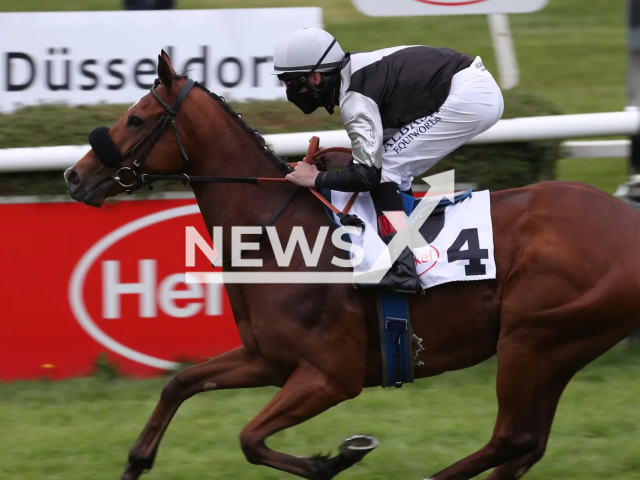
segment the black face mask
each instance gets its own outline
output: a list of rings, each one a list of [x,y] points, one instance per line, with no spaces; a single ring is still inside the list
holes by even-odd
[[[317,93],[312,90],[308,90],[302,93],[287,90],[287,99],[291,102],[295,104],[303,113],[307,115],[312,113],[320,106],[316,97]]]
[[[329,114],[333,115],[334,111],[334,98],[336,94],[336,89],[339,88],[339,74],[326,74],[322,82],[316,87],[303,77],[303,85],[300,89],[306,84],[308,90],[302,93],[295,91],[295,87],[287,89],[287,98],[306,114],[312,114],[317,108],[321,106],[325,108]]]
[[[307,73],[301,75],[297,78],[290,79],[287,88],[287,98],[306,114],[312,114],[319,106],[323,106],[329,114],[333,115],[334,111],[334,98],[336,89],[339,83],[339,73],[337,67],[335,75],[325,74],[322,83],[316,87],[309,82],[308,77],[316,71],[322,64],[322,62],[336,43],[335,38],[320,58],[315,66]],[[284,75],[277,75],[280,80],[286,81]],[[302,93],[299,92],[306,86],[308,90]]]

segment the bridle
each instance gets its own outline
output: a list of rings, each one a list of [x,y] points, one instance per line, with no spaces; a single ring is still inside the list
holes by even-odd
[[[149,90],[152,96],[160,106],[164,108],[166,113],[161,117],[151,131],[127,152],[124,155],[124,157],[132,156],[138,148],[151,138],[150,143],[138,158],[134,160],[133,167],[122,167],[117,171],[115,180],[119,182],[122,187],[129,188],[134,184],[124,185],[121,178],[123,172],[130,171],[134,177],[138,176],[133,168],[140,167],[154,145],[158,141],[164,130],[171,123],[179,149],[184,168],[189,160],[188,156],[182,144],[178,131],[176,121],[176,117],[184,101],[193,87],[197,83],[192,79],[187,79],[180,91],[176,100],[171,107],[161,99],[155,90],[160,83],[159,81],[154,82],[154,86]],[[144,182],[144,176],[141,175],[141,182],[153,188],[153,184]]]
[[[155,89],[162,83],[157,78],[150,90],[151,95],[165,111],[151,130],[130,149],[126,153],[122,154],[111,138],[107,127],[98,127],[89,134],[89,142],[101,163],[107,167],[119,168],[113,178],[129,194],[133,193],[132,187],[139,185],[150,190],[155,189],[153,182],[157,180],[174,180],[190,183],[194,182],[259,184],[265,182],[288,182],[287,178],[257,177],[190,176],[185,172],[178,175],[139,174],[136,169],[141,167],[144,161],[167,127],[172,125],[182,160],[183,170],[186,169],[189,159],[180,138],[176,121],[177,114],[193,87],[197,85],[217,101],[225,105],[224,98],[216,95],[192,79],[186,79],[172,107],[160,98]],[[353,195],[343,211],[337,209],[313,188],[309,190],[328,208],[336,214],[344,225],[365,226],[356,216],[347,214],[358,194]],[[301,190],[301,186],[296,186],[272,216],[263,226],[261,232],[255,236],[252,242],[256,242],[262,237],[266,226],[272,225],[286,207]],[[319,138],[313,137],[305,161],[310,162],[315,158],[330,151],[344,151],[349,149],[331,148],[319,151]],[[264,151],[278,169],[284,174],[292,172],[291,166],[279,160],[269,149],[267,145],[261,145]],[[121,165],[123,160],[134,155],[137,150],[146,143],[146,147],[134,161],[131,167]],[[131,175],[131,180],[127,181],[122,175]],[[243,117],[236,113],[239,120]],[[227,106],[225,110],[232,112]],[[243,122],[244,128],[249,128]],[[257,131],[253,132],[257,137]]]
[[[135,170],[140,168],[154,146],[158,141],[168,126],[172,126],[182,159],[183,170],[186,169],[189,159],[181,141],[176,122],[176,117],[182,105],[192,89],[196,85],[209,93],[215,100],[224,103],[225,99],[212,93],[192,79],[187,79],[183,85],[173,105],[169,106],[156,92],[156,88],[162,83],[157,78],[150,90],[151,95],[160,106],[165,110],[165,114],[160,117],[152,129],[124,154],[122,154],[109,135],[109,127],[98,127],[89,134],[89,143],[103,165],[113,168],[118,167],[113,180],[125,189],[126,193],[131,194],[134,186],[139,185],[150,190],[156,189],[152,182],[159,180],[178,180],[184,183],[199,182],[224,183],[242,183],[257,184],[261,182],[286,182],[286,178],[250,177],[196,176],[190,176],[185,172],[178,175],[166,175],[140,174]],[[133,156],[146,143],[146,147],[134,161],[132,166],[123,166],[122,162],[126,159]],[[279,162],[275,165],[285,174],[293,170],[285,163]],[[264,144],[263,149],[269,153],[268,147]]]

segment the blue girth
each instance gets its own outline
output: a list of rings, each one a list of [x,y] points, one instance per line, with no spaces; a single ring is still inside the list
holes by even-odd
[[[401,293],[386,291],[377,294],[379,325],[381,342],[382,364],[382,387],[394,386],[399,389],[404,383],[410,383],[414,382],[412,347],[412,334],[409,315],[408,296]]]

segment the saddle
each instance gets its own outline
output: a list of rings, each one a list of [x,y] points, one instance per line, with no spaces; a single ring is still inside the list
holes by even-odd
[[[318,169],[323,171],[338,168],[344,168],[350,165],[353,159],[351,149],[340,147],[333,147],[319,150],[318,155],[312,158],[312,162]]]

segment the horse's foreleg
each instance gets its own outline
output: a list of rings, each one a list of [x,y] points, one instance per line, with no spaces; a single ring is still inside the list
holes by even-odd
[[[517,345],[506,345],[498,349],[497,393],[499,406],[497,420],[491,440],[482,449],[432,476],[430,479],[439,480],[467,480],[491,468],[496,467],[510,461],[536,452],[540,444],[541,430],[539,419],[540,404],[549,394],[549,380],[557,376],[553,366],[547,362],[544,355],[538,355]]]
[[[284,386],[259,415],[244,428],[240,436],[241,446],[249,462],[267,466],[313,480],[327,480],[361,460],[365,454],[377,446],[377,441],[371,437],[365,436],[352,437],[341,446],[339,455],[331,458],[321,456],[311,457],[297,457],[272,450],[265,445],[266,438],[277,432],[301,423],[360,393],[362,387],[353,387],[349,390],[333,382],[317,369],[309,364],[302,364],[295,371]]]
[[[248,352],[244,347],[240,347],[199,365],[188,368],[176,375],[163,389],[160,400],[139,437],[130,451],[129,458],[122,480],[135,480],[145,471],[151,469],[160,441],[175,413],[183,402],[197,393],[213,390],[256,387],[270,385],[270,369],[261,356]]]

